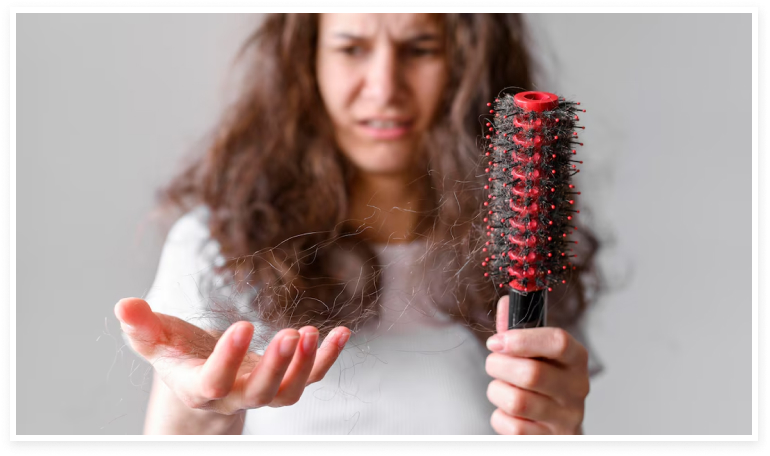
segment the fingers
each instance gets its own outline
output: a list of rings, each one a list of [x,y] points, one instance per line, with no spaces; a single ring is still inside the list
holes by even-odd
[[[498,408],[493,413],[490,420],[490,423],[495,431],[502,435],[544,435],[551,434],[549,428],[539,423],[520,418],[512,417],[504,413]]]
[[[586,348],[564,329],[552,327],[526,328],[512,330],[508,329],[509,296],[504,296],[498,301],[495,321],[497,334],[491,337],[486,344],[491,351],[516,356],[534,358],[538,357],[551,359],[561,363],[574,365],[587,364],[588,355]]]
[[[155,349],[158,344],[166,344],[167,338],[163,324],[156,314],[152,310],[147,302],[138,298],[123,298],[115,305],[114,310],[115,315],[121,323],[121,328],[130,339],[132,345],[137,352],[148,359],[154,355]]]
[[[492,377],[506,382],[515,386],[551,397],[559,397],[571,394],[572,386],[571,382],[567,383],[560,381],[565,378],[573,379],[563,374],[563,369],[543,361],[525,358],[512,357],[500,354],[492,353],[486,359],[486,372]]]
[[[237,408],[256,408],[268,405],[278,407],[294,404],[299,400],[307,385],[321,379],[335,361],[350,336],[350,330],[344,327],[336,328],[326,339],[321,347],[317,348],[319,334],[316,328],[309,326],[298,330],[284,330],[277,334],[257,366],[245,381],[242,393],[238,399]]]
[[[151,362],[164,381],[193,408],[205,408],[224,413],[270,405],[279,406],[297,403],[307,385],[323,378],[350,337],[348,328],[337,328],[325,341],[319,352],[318,345],[319,332],[316,328],[308,326],[297,331],[292,329],[283,330],[277,334],[250,374],[242,374],[249,367],[245,362],[254,327],[248,322],[240,322],[233,325],[218,338],[195,326],[171,316],[154,313],[146,301],[136,298],[124,298],[115,305],[114,312],[135,350]]]
[[[279,332],[268,346],[261,360],[248,377],[243,388],[242,396],[239,400],[238,408],[257,408],[270,404],[279,390],[283,378],[292,360],[300,338],[299,332],[293,329],[286,329]]]
[[[313,368],[307,381],[307,385],[320,381],[326,374],[338,357],[348,340],[351,334],[349,329],[344,327],[338,327],[333,330],[326,338],[319,349],[317,350],[315,362]]]
[[[543,327],[541,328],[530,328],[507,330],[490,337],[487,342],[487,347],[494,352],[512,356],[532,358],[546,358],[557,362],[561,364],[587,367],[588,353],[584,346],[565,330],[560,328]]]
[[[231,326],[218,341],[213,352],[201,367],[199,379],[199,390],[201,395],[208,399],[219,399],[229,394],[232,388],[249,347],[253,332],[253,325],[247,322],[240,322]]]
[[[546,421],[550,422],[555,419],[559,419],[563,409],[550,398],[539,394],[516,387],[499,380],[493,380],[489,385],[487,391],[487,398],[503,412],[507,415],[518,418],[522,418],[533,421]],[[564,421],[569,422],[566,418]]]
[[[275,398],[271,404],[273,406],[280,406],[291,405],[297,402],[301,396],[313,367],[317,349],[319,333],[315,327],[309,326],[299,329],[300,339],[294,356],[288,368],[278,392]]]
[[[301,336],[295,355],[284,377],[282,384],[276,397],[270,405],[281,406],[294,404],[299,400],[307,385],[319,380],[324,376],[336,359],[349,338],[351,332],[346,328],[342,327],[338,328],[333,332],[333,336],[327,336],[321,349],[317,348],[319,334],[316,328],[310,326],[299,329]]]

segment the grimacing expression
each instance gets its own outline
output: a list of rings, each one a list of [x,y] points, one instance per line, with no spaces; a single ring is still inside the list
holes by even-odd
[[[421,136],[430,126],[441,101],[446,82],[447,67],[444,46],[443,29],[434,14],[322,14],[320,18],[316,67],[320,94],[333,124],[336,141],[342,152],[360,171],[372,174],[401,174],[410,172],[410,165],[415,163]]]

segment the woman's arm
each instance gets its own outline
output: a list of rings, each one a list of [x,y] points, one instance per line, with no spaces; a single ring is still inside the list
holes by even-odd
[[[245,418],[245,409],[231,415],[225,415],[210,411],[190,408],[177,398],[174,393],[159,377],[155,372],[144,425],[144,435],[238,435],[242,434]]]

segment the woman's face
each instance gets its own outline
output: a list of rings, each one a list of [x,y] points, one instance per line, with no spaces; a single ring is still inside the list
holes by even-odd
[[[421,136],[430,126],[440,103],[446,82],[446,62],[441,24],[432,14],[322,14],[320,20],[316,67],[320,93],[334,126],[336,140],[343,154],[361,171],[373,174],[400,174],[409,173],[418,153]]]

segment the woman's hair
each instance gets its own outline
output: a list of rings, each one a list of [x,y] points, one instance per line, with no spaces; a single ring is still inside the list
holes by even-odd
[[[238,296],[250,296],[250,308],[261,321],[276,328],[315,325],[323,333],[340,324],[355,329],[377,314],[380,263],[363,230],[348,221],[351,181],[356,171],[336,147],[331,123],[320,96],[314,65],[320,18],[313,14],[269,14],[239,50],[238,59],[246,59],[247,70],[237,99],[224,114],[205,154],[193,160],[159,195],[161,209],[189,210],[202,204],[208,207],[211,238],[218,242],[224,263],[215,267],[216,274],[229,273]],[[479,217],[483,193],[483,172],[479,172],[480,153],[476,141],[482,133],[480,115],[501,89],[532,90],[532,63],[520,14],[442,14],[449,72],[448,84],[435,122],[422,142],[424,169],[416,169],[423,196],[419,227],[413,235],[423,238],[428,248],[421,261],[425,268],[424,284],[434,305],[484,338],[494,331],[494,308],[500,292],[483,274],[478,253],[482,242]],[[577,321],[598,289],[593,260],[598,243],[591,233],[581,226],[577,268],[566,284],[555,288],[549,299],[549,325],[566,326]]]

